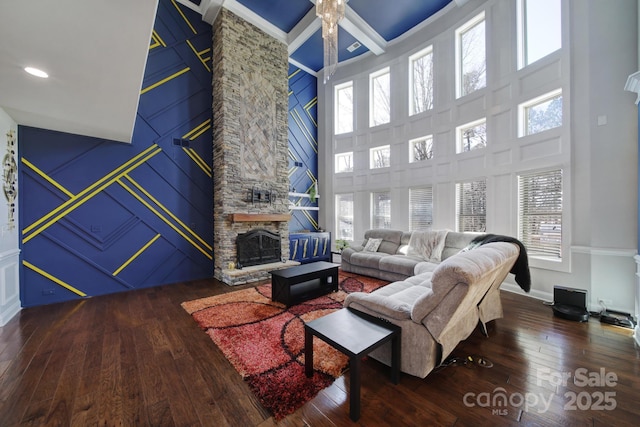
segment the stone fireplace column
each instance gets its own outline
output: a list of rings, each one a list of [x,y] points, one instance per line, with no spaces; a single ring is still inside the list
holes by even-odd
[[[282,255],[289,258],[288,222],[282,221],[233,222],[232,214],[289,214],[288,205],[289,180],[288,175],[288,55],[287,46],[223,8],[215,21],[213,31],[213,137],[214,205],[214,277],[227,282],[221,272],[237,262],[236,241],[237,235],[258,227],[279,233],[282,238]],[[271,196],[268,201],[251,201],[250,193],[253,188]]]

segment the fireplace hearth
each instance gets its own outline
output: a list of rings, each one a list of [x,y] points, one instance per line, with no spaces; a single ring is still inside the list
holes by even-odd
[[[281,235],[264,229],[255,229],[245,233],[238,234],[237,239],[237,253],[238,259],[237,264],[238,268],[271,263],[281,261]]]

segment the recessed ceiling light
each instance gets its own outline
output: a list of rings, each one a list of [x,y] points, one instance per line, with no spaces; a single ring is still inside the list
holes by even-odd
[[[25,67],[24,70],[28,73],[37,77],[43,78],[47,78],[49,77],[47,73],[39,69],[32,67]]]

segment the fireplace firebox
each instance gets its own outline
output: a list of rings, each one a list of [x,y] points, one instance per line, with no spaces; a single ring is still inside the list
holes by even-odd
[[[237,239],[237,246],[238,268],[264,264],[281,261],[281,235],[264,229],[256,229],[242,234],[238,234]]]

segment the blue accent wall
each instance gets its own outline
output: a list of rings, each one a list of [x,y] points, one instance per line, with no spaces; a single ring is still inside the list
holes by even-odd
[[[212,246],[213,220],[212,149],[211,26],[203,22],[200,15],[170,0],[160,0],[149,51],[132,142],[127,144],[29,127],[19,127],[19,191],[22,260],[21,277],[21,302],[26,307],[208,277],[213,275]]]
[[[317,78],[290,64],[289,69],[289,104],[288,127],[289,149],[289,169],[290,191],[298,193],[307,193],[318,177],[317,107]],[[292,218],[289,224],[289,229],[291,233],[304,230],[314,231],[318,229],[318,210],[292,210]],[[290,197],[289,200],[297,206],[308,208],[318,208],[317,198],[313,203],[309,198],[299,197]],[[317,191],[322,194],[322,187]]]

